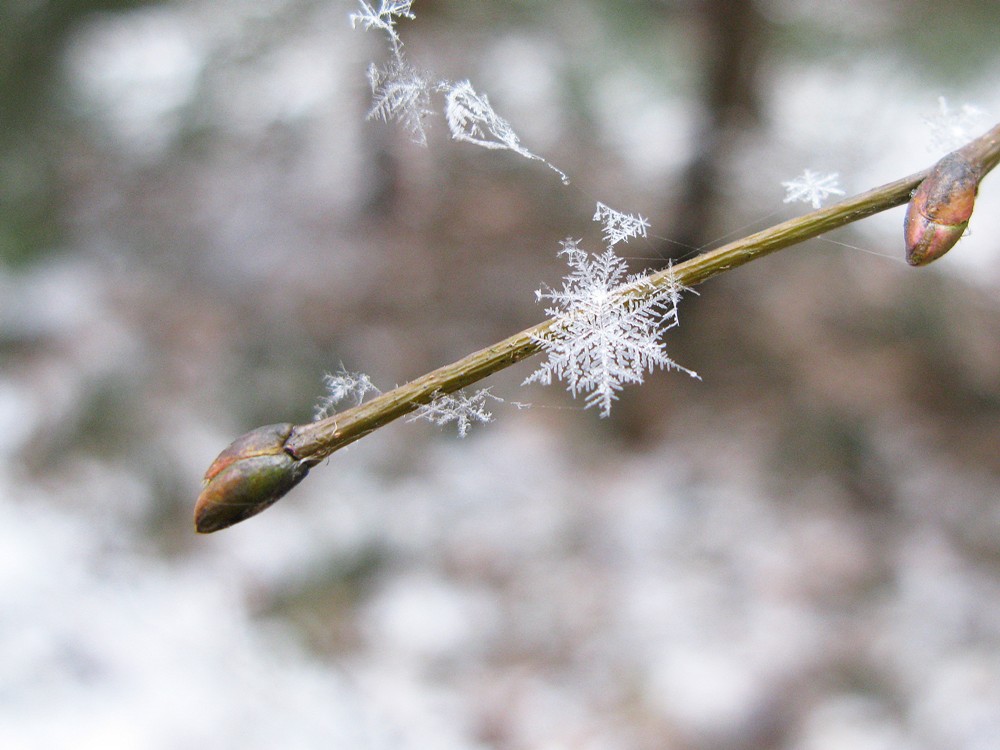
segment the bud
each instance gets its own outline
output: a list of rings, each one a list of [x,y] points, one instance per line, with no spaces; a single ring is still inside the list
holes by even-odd
[[[910,265],[917,266],[925,265],[940,257],[953,247],[964,234],[972,213],[981,175],[980,170],[958,151],[944,157],[933,168],[929,176],[922,181],[909,202],[904,225],[904,236],[906,247],[906,260]]]
[[[306,476],[309,467],[285,450],[285,444],[293,428],[292,424],[284,423],[257,428],[236,439],[215,460],[205,474],[204,487],[195,506],[195,527],[199,533],[209,533],[223,529],[259,513],[277,501]]]

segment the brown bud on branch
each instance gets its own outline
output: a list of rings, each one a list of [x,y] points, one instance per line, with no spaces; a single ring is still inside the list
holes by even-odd
[[[260,427],[236,439],[215,460],[206,472],[203,489],[196,503],[195,512],[195,527],[200,534],[218,531],[259,513],[282,497],[307,475],[309,466],[286,451],[285,444],[294,426],[286,423]]]
[[[984,136],[947,155],[937,162],[914,193],[908,205],[904,226],[907,263],[914,266],[926,265],[947,253],[965,233],[974,207],[980,181],[995,164],[995,152],[1000,129],[995,128]]]

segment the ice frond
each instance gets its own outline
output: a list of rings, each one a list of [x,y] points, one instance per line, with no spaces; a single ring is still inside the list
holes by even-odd
[[[441,394],[425,405],[418,408],[407,420],[424,419],[441,426],[455,421],[460,438],[466,436],[473,422],[487,423],[493,420],[493,414],[486,409],[487,400],[502,402],[501,398],[491,395],[489,387],[468,395],[464,389],[452,394]]]
[[[431,113],[430,104],[431,82],[427,75],[420,72],[401,59],[394,59],[381,68],[373,64],[369,66],[368,75],[373,95],[373,105],[367,115],[367,119],[379,119],[387,123],[392,120],[403,126],[415,143],[426,146],[427,140],[424,124],[424,118]]]
[[[957,110],[950,108],[945,97],[938,97],[939,111],[930,117],[925,117],[924,120],[930,132],[929,150],[946,152],[957,149],[982,133],[990,122],[985,111],[973,105],[964,104]]]
[[[322,396],[314,412],[314,419],[318,420],[326,418],[335,412],[335,407],[343,401],[354,401],[353,405],[360,405],[368,393],[380,394],[381,392],[372,382],[368,375],[360,372],[349,372],[342,366],[336,373],[327,373],[323,379],[326,390],[326,395]]]
[[[602,223],[605,242],[609,248],[622,241],[626,242],[633,237],[646,237],[650,225],[647,219],[640,215],[628,214],[614,210],[602,202],[597,202],[593,220]]]
[[[349,16],[353,29],[360,25],[365,31],[375,29],[385,31],[389,37],[394,51],[398,57],[402,43],[395,28],[396,18],[401,17],[411,19],[416,18],[411,9],[413,0],[380,0],[377,10],[374,3],[363,0],[359,0],[361,10],[353,13]]]
[[[547,355],[546,361],[523,382],[549,384],[555,379],[563,381],[572,395],[585,394],[586,407],[598,406],[602,417],[607,417],[619,391],[628,383],[643,383],[645,373],[658,368],[677,369],[697,377],[695,373],[680,366],[669,357],[661,340],[662,333],[678,324],[677,307],[682,289],[674,282],[656,289],[645,278],[627,274],[625,261],[617,256],[610,247],[599,255],[591,255],[578,247],[579,240],[567,239],[560,244],[570,270],[561,289],[543,288],[536,292],[536,299],[549,301],[552,305],[545,311],[557,320],[548,334],[535,338]]]
[[[786,196],[783,202],[787,203],[799,201],[809,203],[816,209],[820,208],[824,200],[832,195],[842,196],[846,193],[838,187],[838,173],[822,174],[805,168],[802,175],[793,180],[785,181],[781,183],[786,190]]]
[[[569,182],[568,177],[560,170],[543,158],[531,152],[521,145],[519,138],[509,123],[496,113],[485,94],[477,94],[469,80],[457,82],[442,82],[439,87],[446,97],[445,116],[453,139],[468,142],[489,149],[508,149],[528,159],[541,161],[558,173],[565,184]]]

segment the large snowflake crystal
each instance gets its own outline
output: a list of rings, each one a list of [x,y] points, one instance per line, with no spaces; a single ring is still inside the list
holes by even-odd
[[[557,320],[547,334],[536,339],[549,357],[524,383],[550,384],[554,378],[563,381],[572,395],[584,392],[587,407],[598,406],[602,417],[609,416],[612,403],[626,383],[642,383],[645,373],[658,368],[677,369],[697,377],[695,373],[680,366],[669,357],[661,340],[662,333],[678,324],[677,309],[681,289],[674,283],[658,289],[640,277],[626,274],[626,263],[609,248],[599,255],[590,255],[578,247],[579,240],[566,239],[559,254],[564,255],[571,270],[560,290],[547,288],[536,291],[537,300],[549,300],[553,305],[545,311]]]

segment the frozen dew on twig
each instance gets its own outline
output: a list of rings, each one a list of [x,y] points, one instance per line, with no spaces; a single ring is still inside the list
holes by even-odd
[[[930,136],[928,147],[930,151],[948,152],[957,149],[982,134],[990,122],[986,112],[978,107],[967,103],[956,109],[949,106],[946,97],[940,96],[938,100],[939,110],[932,115],[923,118],[928,128]]]
[[[324,375],[323,381],[327,392],[322,396],[314,411],[314,419],[318,421],[328,417],[335,413],[335,407],[343,402],[352,402],[352,406],[360,405],[369,393],[380,394],[381,392],[372,382],[369,376],[364,373],[347,371],[342,365],[336,373],[328,373]]]
[[[446,100],[445,111],[446,120],[453,139],[470,143],[489,149],[505,149],[510,150],[526,158],[540,161],[559,174],[564,184],[568,184],[569,180],[566,174],[542,157],[533,153],[521,145],[519,138],[507,120],[498,115],[490,103],[486,94],[478,94],[468,80],[457,82],[444,81],[439,84],[439,88],[445,95]]]
[[[441,427],[455,421],[459,437],[465,437],[474,422],[485,423],[493,421],[493,414],[486,409],[487,401],[504,402],[502,398],[493,395],[488,388],[482,388],[469,395],[462,389],[452,394],[440,394],[430,402],[419,407],[407,420],[425,419]]]
[[[638,214],[627,214],[613,209],[601,202],[597,202],[593,220],[602,223],[604,239],[609,248],[622,241],[626,242],[633,237],[646,237],[650,225],[647,219]]]
[[[820,208],[825,200],[832,195],[842,196],[846,194],[839,188],[838,179],[838,173],[821,174],[806,168],[800,177],[780,183],[787,190],[783,203],[800,202],[810,203],[814,209]]]
[[[625,261],[609,247],[601,255],[592,255],[578,247],[579,240],[569,238],[560,243],[570,269],[561,289],[544,288],[536,291],[536,299],[552,303],[545,312],[557,320],[554,328],[547,334],[535,338],[547,355],[546,361],[523,382],[548,385],[555,379],[563,381],[571,395],[585,394],[586,407],[598,406],[601,417],[608,417],[617,394],[628,383],[642,384],[645,374],[657,368],[677,369],[697,378],[695,373],[679,365],[669,357],[661,340],[663,332],[679,324],[677,309],[682,289],[672,282],[661,287],[653,287],[645,277],[627,274]]]

